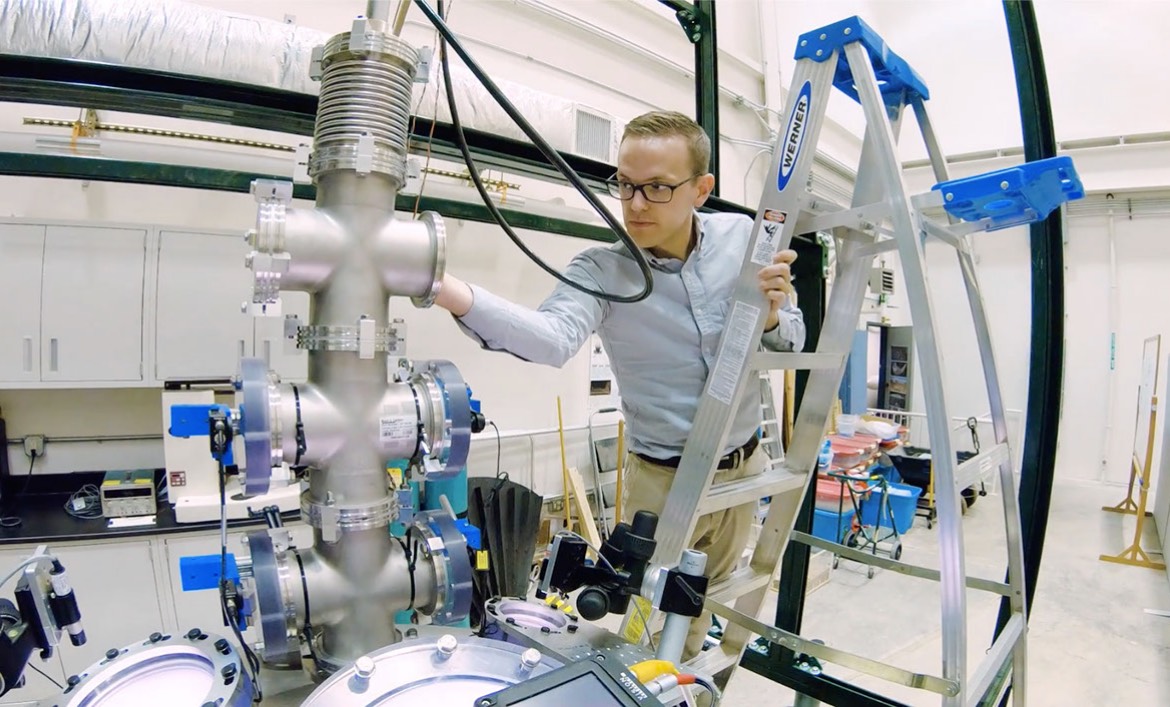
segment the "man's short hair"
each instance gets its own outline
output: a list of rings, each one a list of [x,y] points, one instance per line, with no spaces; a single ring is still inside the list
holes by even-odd
[[[680,136],[687,142],[693,171],[698,174],[706,174],[710,167],[711,146],[709,138],[702,128],[691,118],[684,114],[674,111],[653,111],[639,116],[627,123],[622,136],[622,141],[630,137],[659,137]]]

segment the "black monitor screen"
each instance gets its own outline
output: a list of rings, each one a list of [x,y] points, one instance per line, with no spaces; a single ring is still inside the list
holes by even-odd
[[[509,704],[519,707],[617,707],[627,703],[618,698],[597,676],[591,673],[586,673],[564,683],[553,686],[542,692]]]

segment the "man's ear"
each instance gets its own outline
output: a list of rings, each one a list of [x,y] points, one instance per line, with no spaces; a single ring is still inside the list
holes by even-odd
[[[695,200],[694,207],[698,208],[702,206],[711,194],[715,185],[715,178],[713,174],[708,173],[700,176],[696,177],[696,183],[698,190],[698,194]]]

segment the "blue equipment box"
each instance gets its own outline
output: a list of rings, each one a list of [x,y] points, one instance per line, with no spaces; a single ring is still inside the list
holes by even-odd
[[[812,532],[813,536],[832,542],[840,543],[849,531],[855,511],[847,505],[842,511],[840,515],[835,511],[830,511],[814,509],[814,515]]]
[[[882,504],[884,494],[882,488],[876,485],[871,487],[869,497],[861,502],[861,521],[863,525],[895,528],[900,535],[911,530],[916,513],[918,499],[922,492],[920,488],[911,485],[889,482],[889,514]],[[891,524],[890,513],[894,518]]]

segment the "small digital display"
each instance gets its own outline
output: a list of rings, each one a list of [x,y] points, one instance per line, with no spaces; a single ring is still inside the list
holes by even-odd
[[[154,493],[154,488],[148,485],[141,487],[128,487],[110,488],[102,489],[102,495],[106,498],[114,499],[125,498],[150,498]]]

